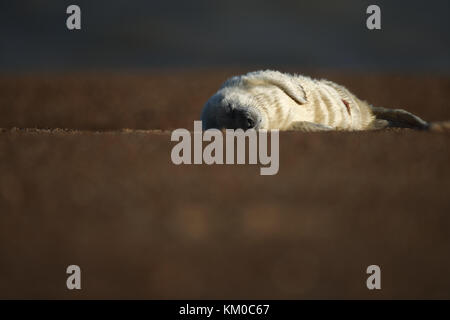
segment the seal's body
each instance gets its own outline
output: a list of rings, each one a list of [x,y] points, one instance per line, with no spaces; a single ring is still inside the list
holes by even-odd
[[[202,112],[203,129],[217,128],[244,129],[266,129],[313,131],[340,130],[368,130],[392,126],[424,129],[429,126],[426,122],[408,112],[398,109],[390,109],[373,107],[366,102],[359,99],[344,87],[327,80],[316,80],[305,76],[284,74],[276,71],[257,71],[241,76],[234,77],[226,81],[216,94],[209,99]]]

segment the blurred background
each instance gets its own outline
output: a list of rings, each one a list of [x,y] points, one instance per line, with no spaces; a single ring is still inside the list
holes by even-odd
[[[333,1],[317,0],[313,1],[295,0],[229,0],[225,1],[193,0],[163,0],[153,1],[139,0],[93,1],[85,0],[69,1],[20,0],[0,2],[0,70],[7,73],[41,71],[65,71],[85,69],[89,70],[197,67],[274,68],[293,66],[298,68],[404,72],[450,74],[450,68],[450,18],[450,2],[446,0],[416,1],[407,0],[393,1],[382,0],[372,1],[353,0]],[[65,25],[67,16],[66,9],[70,4],[80,5],[82,13],[82,31],[69,31]],[[381,6],[382,30],[371,31],[366,28],[366,9],[371,3]]]
[[[450,298],[450,200],[450,142],[448,132],[416,132],[405,129],[370,132],[280,133],[280,170],[276,176],[259,176],[259,166],[175,165],[170,161],[170,129],[193,128],[193,121],[198,119],[204,103],[229,76],[267,68],[334,80],[373,105],[404,108],[430,121],[450,120],[450,36],[450,1],[270,0],[149,1],[103,0],[16,0],[0,2],[0,298],[68,298],[208,299],[415,298]],[[66,267],[74,263],[82,268],[82,291],[69,291],[66,287]],[[366,285],[366,266],[379,264],[382,271],[382,291],[368,291]],[[70,32],[66,27],[66,9],[71,3],[81,6],[82,30]],[[366,9],[371,3],[381,6],[382,30],[371,31],[366,28]]]

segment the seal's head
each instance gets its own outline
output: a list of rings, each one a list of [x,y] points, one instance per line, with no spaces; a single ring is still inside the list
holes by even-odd
[[[203,123],[203,130],[214,128],[219,129],[261,129],[265,130],[274,129],[278,129],[289,122],[290,110],[290,105],[295,104],[296,106],[306,103],[306,95],[296,76],[293,76],[274,71],[267,70],[252,72],[244,75],[231,78],[224,83],[217,93],[210,98],[205,105],[202,112],[201,119]]]
[[[223,88],[220,90],[208,100],[204,107],[201,115],[201,119],[203,124],[203,130],[214,128],[217,129],[241,129],[245,130],[250,129],[264,129],[265,117],[262,111],[257,106],[250,92],[234,87],[231,88]]]

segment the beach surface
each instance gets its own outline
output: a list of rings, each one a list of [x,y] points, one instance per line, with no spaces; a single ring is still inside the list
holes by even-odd
[[[279,173],[273,176],[260,176],[260,165],[174,165],[171,160],[171,130],[178,128],[193,130],[193,121],[198,120],[204,103],[228,77],[249,70],[204,70],[162,71],[139,73],[92,73],[2,76],[0,82],[0,298],[48,298],[226,299],[395,298],[450,298],[450,131],[421,132],[405,129],[359,132],[310,133],[280,132]],[[345,85],[359,97],[377,106],[404,108],[430,121],[450,120],[450,77],[371,75],[316,71],[308,74]],[[66,267],[73,264],[82,269],[82,290],[66,289]],[[366,268],[371,265],[381,266],[381,290],[368,290]]]

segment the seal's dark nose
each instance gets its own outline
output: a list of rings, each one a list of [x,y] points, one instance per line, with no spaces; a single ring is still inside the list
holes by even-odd
[[[255,121],[251,118],[247,118],[247,128],[245,129],[249,129],[254,128],[255,124]]]
[[[230,124],[228,128],[235,129],[241,129],[246,130],[256,128],[257,125],[259,120],[258,115],[247,110],[233,109],[231,113],[230,114],[230,120],[231,120]]]

